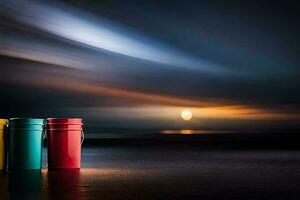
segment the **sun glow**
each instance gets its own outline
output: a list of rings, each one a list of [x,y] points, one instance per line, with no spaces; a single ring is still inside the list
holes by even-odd
[[[181,118],[186,121],[187,121],[191,120],[193,116],[191,111],[189,110],[183,110],[181,113]]]

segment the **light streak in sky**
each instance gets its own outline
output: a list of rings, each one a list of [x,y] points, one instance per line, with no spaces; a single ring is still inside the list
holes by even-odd
[[[134,32],[123,26],[113,24],[104,20],[87,14],[79,10],[71,9],[64,6],[53,6],[34,1],[30,3],[21,0],[13,1],[7,1],[3,0],[1,4],[1,12],[8,16],[14,18],[30,27],[49,34],[57,36],[61,38],[100,50],[104,50],[126,56],[165,65],[167,66],[178,67],[190,70],[196,70],[202,72],[214,74],[232,74],[233,72],[221,67],[194,57],[187,54],[177,49],[145,36]],[[6,52],[2,52],[2,54],[9,54]],[[23,58],[25,57],[23,52]]]

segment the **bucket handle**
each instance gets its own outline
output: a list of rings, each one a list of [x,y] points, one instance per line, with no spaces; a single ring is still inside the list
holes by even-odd
[[[85,132],[81,131],[81,146],[84,140],[84,133]]]
[[[48,138],[47,137],[46,128],[43,132],[43,138],[42,136],[43,141]],[[84,140],[84,133],[85,132],[81,131],[81,146]]]
[[[46,128],[44,128],[42,140],[45,141],[46,138],[47,140],[47,133]]]

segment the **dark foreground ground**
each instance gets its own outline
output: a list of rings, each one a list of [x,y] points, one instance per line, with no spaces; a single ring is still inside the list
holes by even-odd
[[[115,145],[103,144],[90,144],[83,147],[82,166],[81,171],[75,170],[53,171],[49,172],[44,168],[41,173],[36,171],[0,173],[0,199],[64,199],[80,200],[91,199],[103,200],[112,199],[127,199],[131,200],[156,199],[250,199],[300,199],[300,151],[296,149],[291,150],[277,149],[238,149],[224,148],[215,150],[211,148],[198,148],[185,142],[178,144],[163,142],[154,145],[152,144],[135,145],[131,143]]]

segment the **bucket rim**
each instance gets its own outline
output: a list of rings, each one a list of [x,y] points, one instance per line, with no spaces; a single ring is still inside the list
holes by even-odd
[[[36,130],[22,129],[17,129],[13,130],[8,130],[8,133],[11,134],[29,134],[26,132],[41,132],[39,133],[43,134],[44,130]]]
[[[51,129],[56,130],[56,129],[71,130],[82,130],[83,128],[83,124],[47,124],[46,127],[46,129],[51,130]]]
[[[0,125],[7,125],[8,123],[8,119],[0,118]]]
[[[9,124],[29,124],[44,125],[45,123],[45,119],[41,118],[10,118],[9,120]]]
[[[14,131],[23,131],[25,130],[28,131],[26,130],[31,131],[43,131],[46,129],[37,129],[23,128],[8,128],[8,130],[9,132]]]
[[[45,127],[45,124],[32,124],[30,123],[31,124],[26,123],[28,124],[24,123],[11,123],[10,122],[9,127]]]
[[[54,125],[58,126],[63,125],[73,125],[80,126],[84,126],[84,124],[82,123],[46,123],[46,127],[47,126],[51,125],[50,126]]]
[[[82,118],[47,118],[46,121],[47,124],[80,124],[84,123],[81,121],[83,121]]]
[[[70,131],[72,131],[76,132],[74,131],[81,132],[84,130],[80,130],[68,129],[52,129],[47,131],[48,132],[49,131],[53,132],[54,131],[58,132],[61,131],[68,131],[66,132]],[[65,133],[49,133],[52,134],[65,134]],[[72,133],[70,133],[70,134],[74,134]],[[68,134],[67,132],[66,135],[67,134]]]
[[[54,131],[57,132],[61,132],[59,131],[67,132],[69,131],[76,132],[74,131],[79,132],[80,131],[81,132],[84,130],[82,129],[75,129],[77,130],[73,129],[47,129],[47,133],[50,133],[50,135],[52,131],[52,135]],[[59,134],[58,133],[55,133],[55,134]],[[60,134],[61,134],[63,133],[59,133]]]

